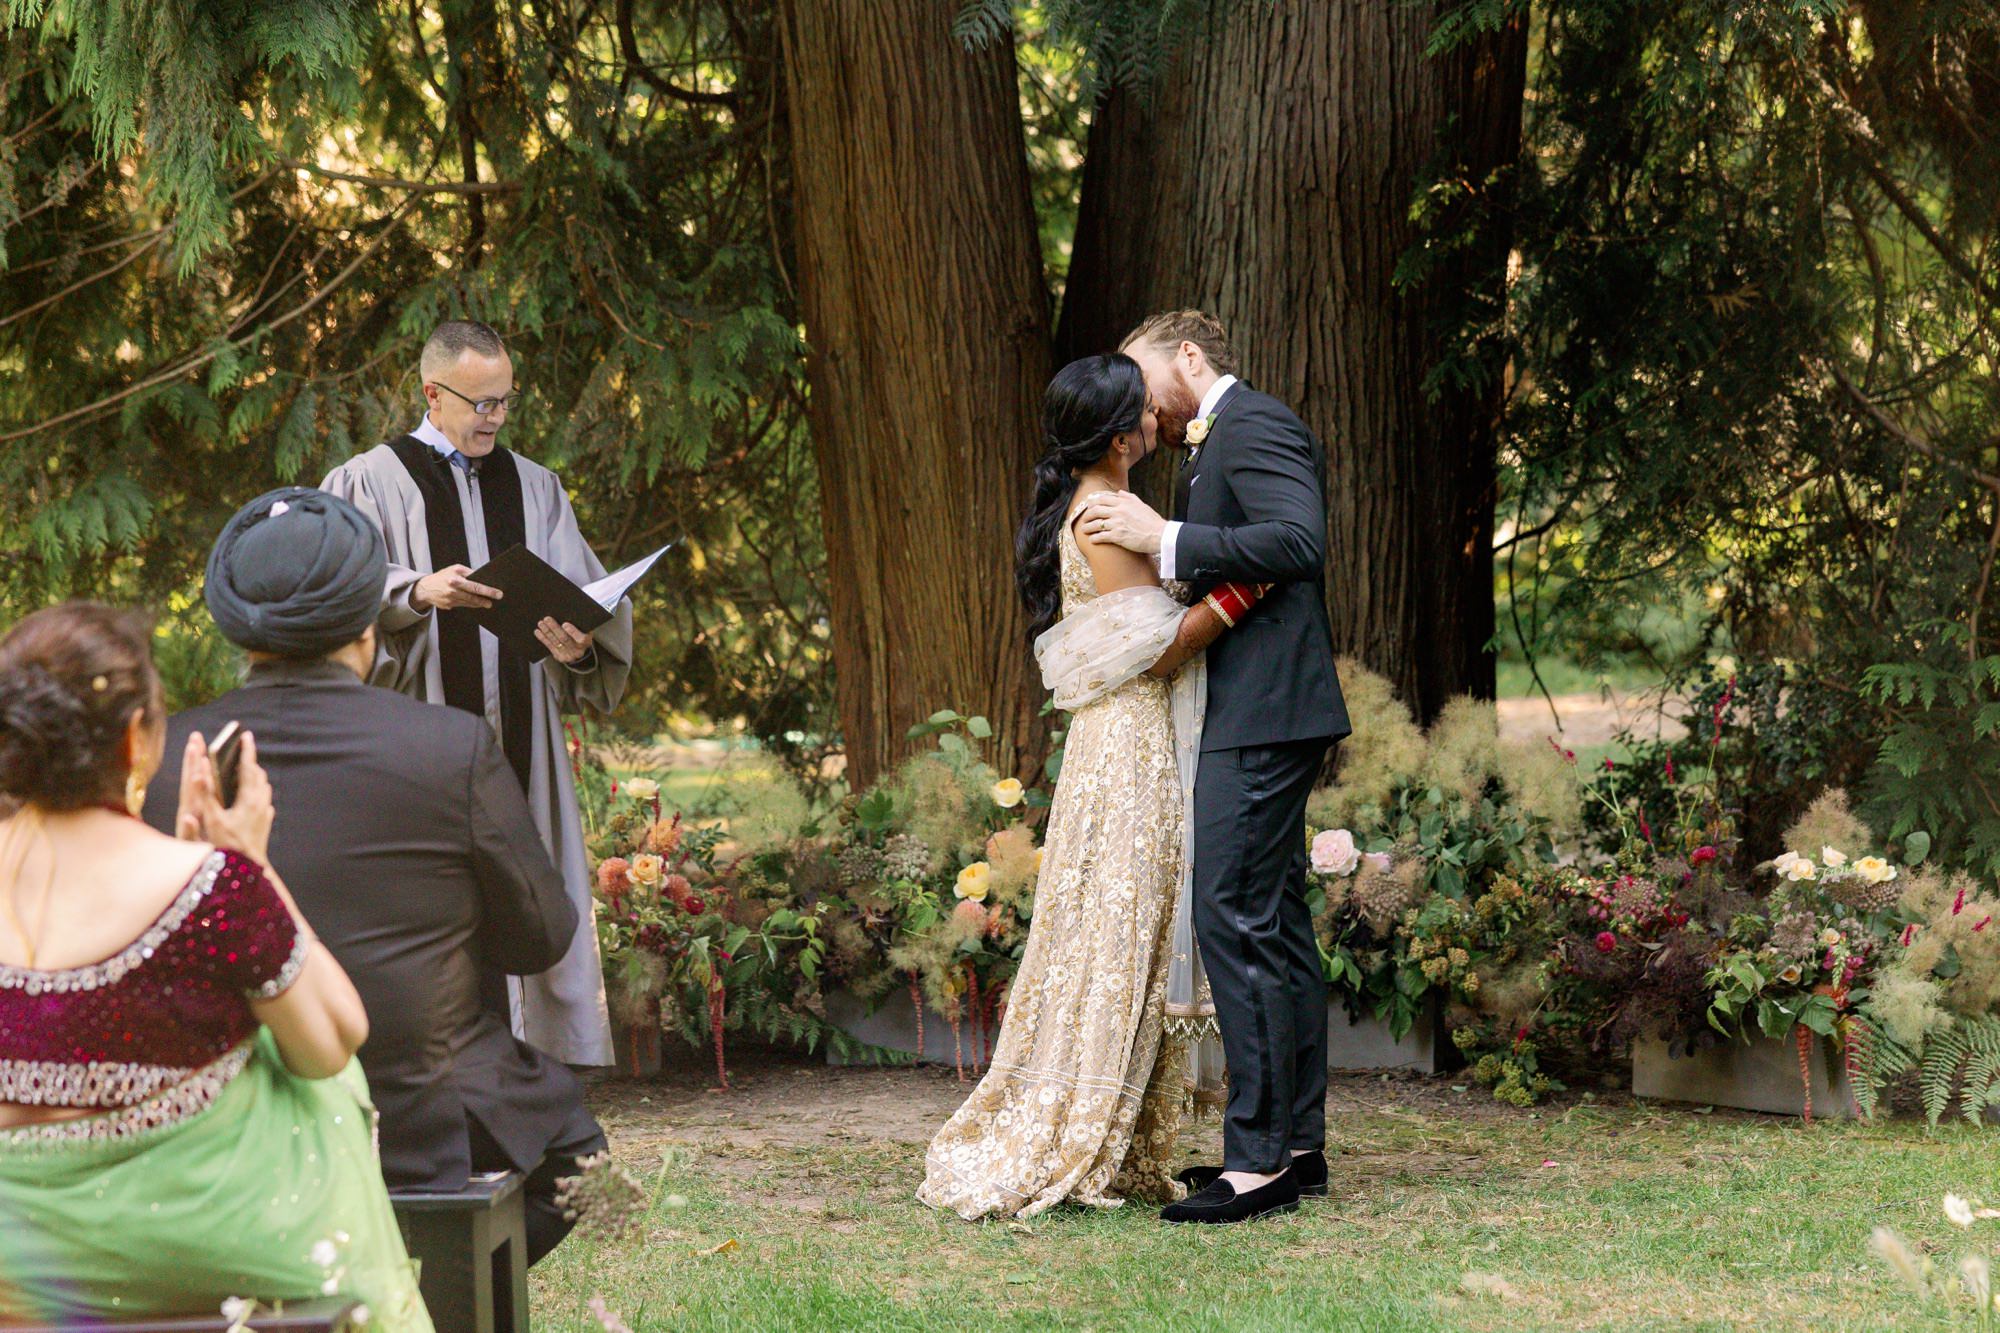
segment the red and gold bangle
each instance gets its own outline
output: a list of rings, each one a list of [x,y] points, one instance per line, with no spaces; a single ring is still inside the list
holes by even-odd
[[[1239,583],[1229,583],[1217,587],[1204,598],[1204,602],[1213,609],[1226,626],[1234,629],[1239,618],[1247,613],[1268,589],[1270,585],[1247,585]]]

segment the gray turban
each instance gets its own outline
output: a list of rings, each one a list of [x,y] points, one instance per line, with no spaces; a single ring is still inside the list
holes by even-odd
[[[360,638],[377,617],[387,578],[385,543],[375,525],[351,503],[331,494],[311,488],[286,487],[263,494],[239,510],[223,529],[212,550],[206,569],[205,601],[224,637],[246,649],[300,659],[320,658]]]

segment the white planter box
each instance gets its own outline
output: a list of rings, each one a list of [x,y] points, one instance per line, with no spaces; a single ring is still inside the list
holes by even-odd
[[[845,990],[828,993],[826,1004],[827,1018],[852,1037],[870,1045],[917,1057],[923,1063],[971,1068],[980,1061],[974,1025],[961,1019],[955,1048],[951,1020],[926,1003],[922,1023],[922,1052],[920,1056],[915,1006],[905,989],[899,988],[885,996],[871,1013],[867,1004]],[[1353,1023],[1338,1004],[1329,1004],[1327,1063],[1329,1070],[1410,1070],[1426,1074],[1445,1072],[1461,1063],[1448,1040],[1441,1040],[1443,1025],[1435,1011],[1422,1014],[1400,1041],[1392,1038],[1387,1023],[1367,1016]],[[987,1056],[998,1042],[998,1029],[985,1033]],[[844,1063],[835,1052],[828,1050],[828,1063]]]
[[[1805,1099],[1795,1039],[1779,1040],[1761,1037],[1751,1042],[1728,1042],[1677,1058],[1669,1055],[1666,1042],[1646,1037],[1633,1044],[1633,1096],[1796,1116],[1805,1110]],[[1829,1043],[1815,1036],[1810,1048],[1811,1110],[1816,1118],[1853,1118],[1856,1114],[1849,1080],[1844,1069],[1829,1061]]]
[[[1368,1016],[1351,1023],[1344,1008],[1336,1002],[1329,1002],[1327,1065],[1330,1070],[1413,1070],[1427,1075],[1443,1072],[1460,1064],[1457,1051],[1444,1036],[1441,1016],[1434,1007],[1421,1014],[1400,1041],[1392,1038],[1388,1023]]]
[[[926,1003],[922,1019],[922,1050],[919,1056],[917,1009],[906,986],[898,986],[885,995],[872,1013],[866,1003],[845,989],[827,993],[826,1012],[830,1021],[856,1039],[866,1044],[918,1057],[919,1062],[972,1069],[979,1055],[975,1027],[967,1018],[960,1021],[956,1047],[951,1020]],[[986,1033],[986,1050],[989,1055],[998,1038],[997,1028]],[[829,1064],[847,1063],[829,1046],[826,1057]]]

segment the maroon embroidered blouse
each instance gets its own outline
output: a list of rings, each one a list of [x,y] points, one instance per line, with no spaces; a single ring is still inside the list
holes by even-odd
[[[109,959],[83,967],[48,971],[0,965],[0,1102],[120,1111],[156,1099],[172,1099],[147,1121],[160,1124],[203,1107],[244,1064],[258,1026],[247,1000],[273,998],[293,984],[309,949],[281,898],[256,861],[219,850],[210,856],[168,907],[140,937]]]

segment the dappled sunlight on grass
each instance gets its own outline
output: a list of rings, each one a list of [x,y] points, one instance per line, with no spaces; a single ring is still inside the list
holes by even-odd
[[[590,1329],[583,1302],[599,1294],[635,1328],[966,1327],[1437,1329],[1606,1328],[1924,1329],[1951,1327],[1942,1310],[1919,1308],[1867,1250],[1870,1228],[1887,1223],[1913,1243],[1948,1258],[1967,1241],[1940,1212],[1945,1191],[1978,1192],[2000,1167],[2000,1139],[1958,1126],[1927,1133],[1920,1123],[1835,1124],[1656,1108],[1621,1096],[1519,1113],[1436,1084],[1338,1080],[1331,1121],[1333,1195],[1289,1217],[1224,1229],[1168,1229],[1141,1205],[1108,1212],[1060,1211],[1023,1224],[967,1224],[916,1205],[923,1115],[941,1120],[962,1092],[947,1070],[827,1071],[805,1066],[773,1072],[748,1098],[621,1103],[612,1134],[622,1157],[657,1188],[645,1241],[608,1249],[580,1240],[535,1273],[537,1324],[549,1328]],[[842,1113],[868,1080],[885,1080],[920,1107],[875,1138],[868,1117]],[[1203,1127],[1190,1153],[1212,1152],[1213,1126]]]

